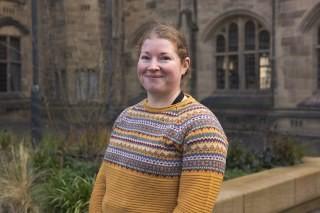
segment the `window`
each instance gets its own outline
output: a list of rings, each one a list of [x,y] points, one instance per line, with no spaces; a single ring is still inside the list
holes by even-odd
[[[245,25],[245,49],[248,50],[254,50],[255,48],[255,26],[254,22],[250,21],[248,21]]]
[[[0,36],[0,92],[17,92],[21,91],[21,67],[20,38],[16,37],[6,36]]]
[[[215,52],[217,89],[229,89],[233,90],[237,89],[254,90],[266,90],[271,88],[271,65],[269,57],[270,51],[270,33],[257,21],[247,17],[238,17],[223,23],[217,31],[215,38]]]
[[[228,35],[229,41],[229,51],[237,51],[238,49],[238,28],[237,24],[233,23],[231,23],[229,27]]]
[[[78,101],[83,102],[93,101],[97,99],[98,97],[98,71],[97,73],[94,69],[90,69],[84,68],[82,69],[77,69],[76,74],[76,97]]]

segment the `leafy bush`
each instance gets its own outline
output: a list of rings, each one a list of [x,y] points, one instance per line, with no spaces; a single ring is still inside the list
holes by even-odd
[[[68,168],[67,169],[63,169],[54,174],[43,187],[43,199],[44,207],[46,212],[51,212],[79,213],[88,212],[89,199],[91,194],[94,177],[87,175],[83,177],[77,174],[75,170]]]
[[[79,155],[75,155],[75,150],[79,150],[79,144],[73,143],[66,143],[63,138],[51,135],[46,135],[38,146],[31,150],[27,144],[18,140],[12,133],[4,131],[0,133],[0,212],[14,213],[55,212],[86,212],[88,208],[88,204],[96,171],[98,170],[99,162],[94,160],[84,158]]]
[[[42,140],[40,144],[36,148],[33,157],[33,164],[35,168],[41,169],[52,170],[56,170],[63,167],[63,155],[62,157],[63,149],[63,143],[62,139],[52,135],[45,135]]]
[[[292,137],[281,135],[277,135],[272,137],[270,141],[271,145],[272,160],[274,165],[277,166],[285,166],[294,165],[300,163],[302,163],[302,158],[304,155],[304,148],[295,141]]]
[[[227,158],[227,168],[231,169],[237,169],[248,173],[255,172],[261,170],[261,165],[259,157],[259,154],[246,149],[241,146],[237,144],[234,144],[230,146]]]
[[[303,147],[295,142],[292,138],[288,136],[278,135],[271,135],[269,138],[268,145],[262,152],[258,153],[243,147],[238,144],[231,144],[228,152],[227,161],[227,169],[225,179],[228,179],[247,174],[260,171],[264,169],[269,169],[278,166],[285,166],[294,165],[302,162],[302,158],[304,155],[304,151]]]
[[[5,130],[0,130],[0,151],[3,150],[9,149],[8,148],[9,146],[13,140],[13,135],[9,132]]]
[[[93,183],[93,178],[98,168],[98,161],[84,159],[80,156],[75,154],[75,150],[78,150],[78,144],[67,143],[61,139],[61,138],[47,135],[36,150],[34,156],[34,167],[48,170],[49,174],[46,178],[42,180],[42,184],[40,184],[38,194],[41,194],[41,199],[39,199],[44,212],[86,212],[87,210]]]

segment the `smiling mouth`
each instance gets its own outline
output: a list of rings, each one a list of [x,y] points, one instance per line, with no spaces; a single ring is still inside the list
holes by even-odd
[[[146,76],[144,77],[151,78],[162,78],[164,76]]]

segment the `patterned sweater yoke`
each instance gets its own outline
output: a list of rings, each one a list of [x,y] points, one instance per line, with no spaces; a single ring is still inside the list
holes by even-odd
[[[156,108],[149,106],[146,100],[128,108],[121,113],[114,124],[109,144],[104,155],[104,160],[98,174],[90,202],[90,212],[188,212],[212,212],[213,207],[222,182],[225,167],[228,142],[220,123],[211,111],[188,95],[183,101],[168,107]]]

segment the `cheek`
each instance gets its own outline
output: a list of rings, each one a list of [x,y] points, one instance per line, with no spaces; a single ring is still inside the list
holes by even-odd
[[[137,74],[140,75],[141,75],[144,69],[144,66],[140,63],[138,63],[137,66]]]

